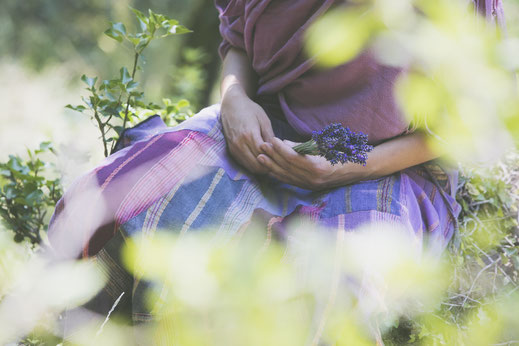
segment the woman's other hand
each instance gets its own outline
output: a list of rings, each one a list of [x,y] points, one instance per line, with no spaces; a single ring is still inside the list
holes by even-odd
[[[243,90],[237,85],[229,88],[222,99],[221,108],[221,120],[223,128],[223,132],[226,139],[228,149],[235,160],[237,160],[240,164],[253,173],[262,174],[267,173],[266,167],[257,159],[261,152],[260,146],[273,139],[274,135],[271,123],[263,108],[251,100]]]
[[[317,191],[339,186],[347,185],[353,183],[369,178],[368,170],[363,166],[352,163],[333,165],[324,158],[319,156],[309,155],[300,155],[291,148],[297,144],[286,140],[285,141],[275,138],[269,143],[265,143],[260,146],[263,153],[258,156],[258,160],[268,169],[269,175],[283,182],[300,187],[305,189]]]
[[[244,167],[251,172],[259,174],[268,172],[264,167],[257,158],[261,152],[259,148],[264,142],[271,140],[274,136],[271,123],[261,106],[252,101],[251,96],[256,94],[256,75],[252,68],[248,57],[244,51],[231,48],[225,57],[223,63],[221,89],[222,98],[221,103],[221,120],[223,127],[223,132],[226,139],[228,149],[232,156]]]

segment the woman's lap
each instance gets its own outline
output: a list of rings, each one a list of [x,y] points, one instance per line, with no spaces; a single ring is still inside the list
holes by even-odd
[[[430,171],[421,166],[411,168],[383,178],[363,182],[322,192],[308,191],[264,177],[250,176],[227,153],[219,119],[219,107],[215,105],[203,110],[193,118],[172,129],[167,128],[151,133],[150,138],[144,138],[109,157],[104,164],[81,178],[69,190],[58,206],[51,228],[51,240],[55,239],[61,251],[68,241],[59,241],[60,235],[65,238],[75,235],[66,225],[74,224],[81,228],[81,238],[95,234],[84,254],[93,255],[121,228],[128,235],[159,229],[183,233],[210,227],[223,237],[230,238],[252,219],[274,228],[276,232],[284,233],[285,223],[297,216],[303,216],[331,228],[353,229],[363,224],[382,221],[400,224],[411,229],[420,238],[433,234],[442,247],[448,242],[453,232],[457,207],[454,200],[431,180]],[[84,224],[79,218],[87,215],[100,220],[89,225]],[[92,196],[81,202],[76,201],[87,190],[93,190]],[[69,209],[67,215],[60,220],[63,209]]]
[[[327,230],[343,229],[349,231],[366,224],[387,223],[401,226],[414,235],[420,244],[426,238],[432,238],[437,249],[443,249],[450,239],[454,230],[458,207],[453,199],[442,191],[450,188],[432,182],[431,172],[437,172],[436,181],[444,178],[440,170],[419,166],[382,178],[320,192],[305,190],[264,177],[255,177],[242,170],[228,154],[218,117],[220,109],[216,105],[202,110],[197,116],[172,129],[162,128],[141,131],[135,138],[140,140],[112,155],[103,164],[79,179],[68,191],[57,207],[50,229],[51,244],[65,256],[77,256],[80,249],[84,255],[95,256],[109,278],[107,286],[87,307],[102,314],[106,313],[123,292],[127,293],[120,303],[124,311],[133,311],[133,322],[146,321],[151,317],[141,299],[149,283],[136,281],[120,264],[119,251],[125,238],[151,234],[158,230],[180,234],[207,229],[215,230],[215,236],[226,241],[254,226],[263,227],[267,238],[285,238],[288,224],[311,221]]]

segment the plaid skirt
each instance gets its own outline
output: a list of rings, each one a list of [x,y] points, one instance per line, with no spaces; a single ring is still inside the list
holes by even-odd
[[[442,250],[452,237],[460,209],[454,198],[456,179],[439,164],[432,162],[410,168],[385,177],[318,192],[306,190],[265,177],[254,176],[242,169],[227,152],[219,116],[219,105],[212,105],[174,128],[166,128],[158,117],[154,117],[125,133],[116,147],[118,151],[109,157],[99,166],[76,181],[58,204],[49,229],[49,238],[55,253],[62,257],[94,256],[101,262],[111,280],[94,304],[97,312],[106,313],[123,291],[130,290],[134,297],[140,290],[133,287],[133,279],[118,262],[118,252],[123,238],[152,233],[158,230],[182,234],[211,228],[224,241],[244,232],[251,223],[263,224],[266,235],[283,239],[289,222],[300,217],[330,229],[353,230],[364,224],[385,222],[402,226],[414,234],[418,243],[427,243]],[[297,136],[282,120],[271,118],[277,137],[298,140]],[[131,303],[134,320],[148,319],[143,303],[135,300]]]

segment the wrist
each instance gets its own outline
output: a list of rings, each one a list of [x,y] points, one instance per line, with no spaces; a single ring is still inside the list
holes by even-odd
[[[373,152],[369,153],[368,154],[368,158],[366,161],[366,165],[364,166],[359,166],[359,175],[361,176],[362,180],[367,180],[379,178],[381,176],[379,173],[379,169],[378,165],[379,163],[376,159],[376,155],[374,155]]]
[[[244,88],[239,81],[235,80],[231,80],[233,81],[225,82],[222,85],[222,92],[221,103],[225,103],[225,100],[230,100],[248,98],[247,92],[246,92]]]
[[[367,163],[365,166],[355,163],[348,163],[341,165],[337,165],[332,174],[329,183],[331,187],[348,185],[351,184],[367,180],[375,179],[381,177],[377,174],[375,162],[368,159]]]

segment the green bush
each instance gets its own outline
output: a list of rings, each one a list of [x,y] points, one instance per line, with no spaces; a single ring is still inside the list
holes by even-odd
[[[18,156],[10,155],[9,160],[0,164],[0,216],[6,228],[14,232],[14,241],[19,242],[27,240],[34,245],[40,243],[42,236],[42,232],[46,230],[48,225],[48,216],[61,196],[62,190],[59,177],[55,166],[45,161],[47,153],[55,153],[51,142],[40,143],[39,149],[33,150],[27,150],[28,159],[23,159]]]

